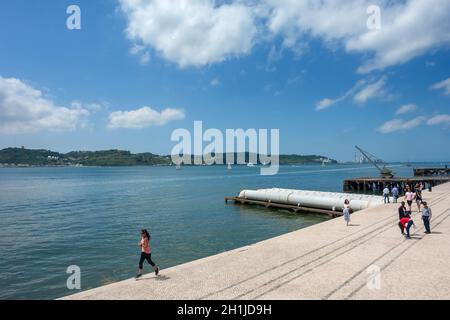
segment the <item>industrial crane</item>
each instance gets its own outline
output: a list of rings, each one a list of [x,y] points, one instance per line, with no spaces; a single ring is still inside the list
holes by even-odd
[[[366,151],[362,150],[360,147],[356,146],[354,147],[373,165],[380,171],[380,174],[381,178],[393,178],[394,176],[394,172],[390,169],[387,167],[386,163],[385,163],[380,159]]]

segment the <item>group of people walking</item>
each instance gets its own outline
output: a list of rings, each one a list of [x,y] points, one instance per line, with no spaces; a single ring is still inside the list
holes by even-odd
[[[423,187],[422,183],[419,183],[414,186],[414,190],[411,190],[411,186],[407,185],[404,190],[405,198],[408,204],[410,210],[411,212],[411,207],[414,199],[416,203],[419,211],[420,211],[422,202],[423,201],[422,197],[422,193]],[[393,185],[391,190],[387,184],[383,190],[384,203],[390,203],[390,198],[392,195],[393,203],[397,203],[400,196],[400,192],[397,185]]]
[[[398,225],[402,234],[408,239],[410,239],[410,231],[411,227],[417,228],[412,218],[413,204],[414,200],[417,206],[417,210],[420,214],[424,225],[426,235],[431,233],[430,223],[432,216],[432,212],[426,201],[423,201],[422,191],[423,189],[423,185],[419,183],[414,186],[414,190],[411,190],[411,186],[406,186],[404,193],[405,195],[400,207],[398,208],[399,220]],[[390,203],[390,196],[392,195],[393,199],[393,203],[397,203],[400,193],[397,185],[394,185],[391,190],[387,185],[383,191],[384,203]],[[350,202],[347,198],[344,202],[343,216],[348,227],[351,221],[351,215],[353,211],[350,206]]]

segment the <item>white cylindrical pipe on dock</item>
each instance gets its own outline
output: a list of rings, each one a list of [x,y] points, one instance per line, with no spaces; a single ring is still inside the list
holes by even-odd
[[[375,196],[355,194],[340,193],[332,192],[324,192],[303,190],[285,189],[273,188],[271,189],[247,190],[242,190],[238,197],[250,200],[270,202],[284,204],[322,209],[336,211],[342,211],[344,207],[344,202],[346,199],[350,200],[350,205],[355,211],[365,209],[383,203],[383,198],[379,196]]]

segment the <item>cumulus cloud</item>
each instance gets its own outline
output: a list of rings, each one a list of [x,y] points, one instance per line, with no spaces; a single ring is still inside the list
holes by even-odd
[[[164,58],[177,64],[182,67],[191,65],[198,66],[221,62],[229,58],[247,54],[251,51],[257,32],[252,7],[237,1],[219,4],[211,0],[120,0],[120,7],[129,22],[126,31],[127,37],[139,45],[144,45],[153,49]]]
[[[371,0],[349,0],[345,1],[327,0],[322,1],[310,0],[265,0],[272,9],[268,18],[268,29],[275,35],[281,35],[286,43],[295,43],[303,41],[309,36],[322,40],[325,44],[333,47],[337,44],[342,46],[349,53],[361,53],[369,57],[358,69],[360,73],[365,73],[404,63],[429,51],[450,43],[450,22],[446,14],[450,11],[450,2],[446,0],[408,0],[396,2],[385,0],[377,1],[381,11],[381,28],[377,30],[369,30],[366,24],[368,17],[367,8],[375,3]]]
[[[385,122],[385,123],[381,126],[376,130],[378,131],[385,134],[392,133],[398,131],[406,131],[410,129],[412,129],[422,124],[426,121],[426,117],[422,116],[420,116],[411,120],[405,121],[401,119],[396,119]]]
[[[109,118],[108,128],[113,129],[123,128],[136,129],[144,128],[154,126],[162,126],[166,124],[171,121],[184,119],[185,115],[183,110],[171,108],[167,108],[159,112],[147,106],[145,106],[139,109],[128,111],[117,111],[110,113]]]
[[[385,1],[381,11],[382,17],[382,26],[380,30],[376,31],[366,31],[346,40],[345,45],[347,51],[352,52],[369,52],[373,53],[373,57],[364,63],[358,70],[359,72],[366,73],[371,71],[405,63],[416,57],[420,56],[429,51],[450,43],[450,21],[447,14],[450,10],[450,2],[446,0],[431,0],[427,1],[417,0],[401,1],[394,4],[389,1]]]
[[[450,78],[447,79],[442,81],[431,86],[430,89],[433,90],[443,90],[444,94],[446,95],[450,95]]]
[[[377,30],[368,30],[367,25],[368,15],[367,10],[369,6],[374,4],[372,0],[348,0],[344,1],[328,0],[264,0],[257,2],[250,0],[232,0],[228,1],[208,0],[120,0],[120,8],[128,20],[127,35],[134,43],[153,49],[166,59],[182,66],[194,65],[199,66],[220,62],[230,58],[248,54],[255,44],[281,37],[282,47],[292,49],[294,53],[303,52],[312,38],[319,39],[326,45],[334,49],[337,45],[349,53],[361,53],[366,58],[357,71],[366,73],[405,63],[430,51],[450,43],[450,19],[446,16],[450,9],[450,2],[446,0],[409,0],[394,2],[390,0],[380,0],[376,2],[381,8],[381,28]]]
[[[5,78],[0,76],[0,133],[5,133],[10,134],[35,132],[43,130],[58,131],[71,131],[85,124],[86,118],[90,112],[79,103],[75,102],[70,107],[58,106],[50,99],[44,96],[42,92],[21,80],[14,78]]]
[[[427,124],[431,126],[435,125],[444,124],[450,124],[450,115],[446,114],[441,114],[433,116],[429,120],[428,118]]]

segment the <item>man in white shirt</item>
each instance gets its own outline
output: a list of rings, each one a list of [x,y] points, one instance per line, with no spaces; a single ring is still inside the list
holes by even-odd
[[[390,198],[389,200],[390,192],[390,191],[388,187],[386,186],[383,190],[384,201],[385,205],[386,203],[390,203]]]

